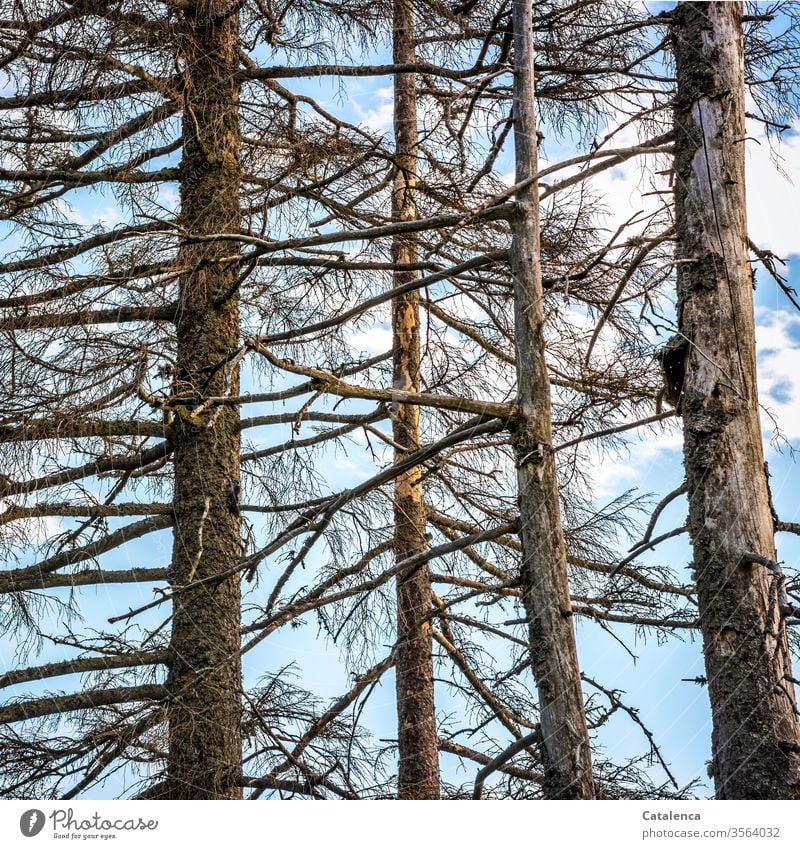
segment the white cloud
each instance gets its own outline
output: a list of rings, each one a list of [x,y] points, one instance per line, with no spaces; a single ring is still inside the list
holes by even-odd
[[[668,491],[671,480],[669,476],[681,476],[680,452],[682,448],[682,431],[673,419],[664,424],[642,430],[637,438],[633,436],[625,452],[610,453],[595,460],[591,468],[591,475],[594,482],[594,495],[599,501],[617,496],[623,491],[636,487],[642,491]]]
[[[767,457],[771,454],[770,442],[775,434],[775,421],[784,437],[792,442],[800,440],[800,396],[796,376],[800,371],[800,315],[784,310],[759,307],[756,311],[756,340],[758,355],[758,378],[762,431]],[[675,421],[663,429],[642,431],[638,438],[632,437],[627,449],[619,454],[611,454],[596,459],[591,470],[597,499],[612,497],[633,486],[641,489],[666,490],[663,479],[665,469],[680,476],[680,454],[682,447],[682,431]]]
[[[775,427],[770,415],[775,417],[784,436],[790,440],[800,439],[800,394],[797,387],[796,375],[800,372],[800,315],[783,310],[757,308],[756,340],[758,355],[758,385],[762,411],[762,426],[765,438],[770,439]]]
[[[92,227],[98,225],[107,228],[113,227],[125,221],[118,206],[107,205],[80,209],[72,209],[71,214],[72,220],[86,227]]]
[[[17,541],[24,540],[27,545],[40,546],[50,541],[65,531],[65,527],[61,520],[51,517],[18,518],[6,523],[0,532],[0,538],[5,543],[9,543],[13,540]],[[15,501],[18,502],[22,499],[9,499],[0,500],[0,513],[12,507]]]
[[[769,140],[760,122],[747,120],[746,164],[748,224],[751,237],[759,246],[782,256],[800,253],[798,226],[800,222],[800,186],[791,176],[800,174],[800,122],[778,140]],[[631,159],[596,175],[589,183],[592,193],[599,197],[609,213],[608,227],[614,228],[638,211],[653,212],[665,202],[671,204],[671,184],[667,172],[671,163],[666,156],[647,156]],[[639,144],[634,125],[616,135],[613,148],[623,148]],[[556,173],[547,183],[556,182],[577,172],[576,167]],[[542,169],[553,163],[543,158],[539,164]],[[502,175],[506,179],[514,175]]]
[[[772,150],[759,125],[751,121],[748,125],[748,136],[746,164],[748,199],[748,224],[751,237],[756,244],[781,256],[800,253],[800,240],[797,235],[800,222],[800,186],[788,176],[800,174],[800,123],[779,143],[774,143]]]
[[[391,131],[393,123],[393,89],[390,85],[376,90],[356,93],[352,91],[350,102],[360,124],[368,130],[379,133]]]
[[[370,355],[376,355],[388,350],[392,347],[392,332],[387,326],[375,326],[370,328],[361,330],[353,334],[349,341],[350,346],[354,349]]]

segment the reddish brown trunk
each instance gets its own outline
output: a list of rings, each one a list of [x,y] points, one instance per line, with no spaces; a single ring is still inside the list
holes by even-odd
[[[424,564],[397,578],[397,631],[396,674],[399,760],[398,773],[398,799],[434,799],[439,797],[438,741],[435,716],[432,647],[429,624],[425,617],[431,609],[431,590],[428,565]],[[393,215],[396,220],[412,220],[416,215],[414,191],[416,182],[417,132],[416,77],[412,73],[395,76],[394,117],[397,171],[393,191]],[[399,561],[427,550],[426,517],[419,468],[413,468],[396,478],[394,495],[395,557]],[[420,369],[419,295],[415,291],[393,299],[393,348],[394,388],[419,392]],[[394,59],[398,64],[415,61],[413,0],[394,0]],[[415,405],[393,404],[393,438],[401,448],[395,450],[395,462],[419,446],[419,407]],[[416,263],[418,250],[416,236],[395,237],[392,260],[396,263]],[[399,271],[394,273],[394,286],[402,286],[414,279],[414,273]]]

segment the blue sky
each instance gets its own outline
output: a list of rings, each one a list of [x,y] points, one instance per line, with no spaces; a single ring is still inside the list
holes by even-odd
[[[680,680],[703,674],[700,638],[683,631],[682,638],[660,643],[652,635],[645,641],[631,626],[615,625],[614,630],[636,655],[635,662],[619,643],[592,623],[578,622],[579,653],[584,671],[608,687],[625,691],[625,701],[638,709],[682,786],[698,778],[705,782],[699,793],[709,792],[704,763],[710,758],[710,721],[707,697],[704,688]],[[783,156],[783,170],[790,175],[800,175],[800,135],[789,132],[783,144],[772,150],[756,125],[748,145],[749,218],[752,238],[761,246],[789,259],[788,280],[800,290],[800,190],[776,170],[772,155]],[[764,271],[759,269],[755,299],[759,347],[759,378],[762,404],[776,416],[789,442],[800,448],[800,397],[794,377],[800,367],[800,317]],[[247,682],[296,662],[300,683],[326,700],[342,692],[352,683],[338,647],[332,645],[310,616],[302,629],[283,628],[244,658]],[[594,472],[598,504],[632,488],[661,496],[678,486],[682,479],[679,430],[672,424],[662,431],[631,435],[627,450],[616,457],[598,459]],[[387,133],[391,126],[391,83],[389,79],[350,80],[344,95],[337,84],[298,80],[293,89],[319,97],[350,119]],[[800,521],[800,493],[796,464],[785,444],[773,442],[772,422],[764,415],[764,436],[775,504],[781,519]],[[612,220],[625,218],[640,205],[651,178],[632,163],[602,175],[594,185],[607,200]],[[81,598],[87,626],[153,599],[149,586],[83,588]],[[161,531],[101,559],[108,568],[163,566],[170,562],[171,534]],[[394,682],[390,671],[376,688],[363,717],[378,738],[394,738]],[[647,748],[640,732],[628,719],[618,714],[602,732],[601,743],[612,758],[634,756]],[[351,484],[355,475],[366,475],[373,465],[356,444],[346,457],[341,453],[324,455],[328,484],[332,490]],[[114,222],[117,213],[112,197],[83,191],[74,209],[83,220]],[[683,538],[664,544],[644,558],[683,569],[691,557],[688,542]],[[474,763],[461,770],[455,757],[444,755],[443,776],[457,784],[474,776]],[[661,518],[659,529],[666,530],[683,523],[685,500],[673,502]],[[779,535],[779,555],[790,566],[797,565],[798,543],[786,535]],[[571,142],[551,137],[543,151],[550,162],[572,152]],[[460,703],[443,684],[436,692],[440,714],[459,709]],[[7,641],[0,645],[2,666],[27,665],[32,659],[15,657]],[[386,342],[386,327],[376,326],[363,344],[380,351]],[[45,645],[37,664],[65,658],[64,648]],[[91,794],[104,799],[119,792],[121,785],[116,778]],[[276,440],[277,428],[247,434],[267,445]],[[58,687],[68,692],[81,686],[77,675],[58,680]],[[159,622],[159,610],[139,618],[142,626]],[[263,586],[252,590],[261,601],[267,591]],[[657,766],[652,768],[655,781],[664,780]],[[262,411],[251,406],[243,415],[255,415]],[[273,575],[278,564],[267,563],[265,569]],[[309,572],[320,561],[309,561]],[[304,581],[298,573],[296,586]]]

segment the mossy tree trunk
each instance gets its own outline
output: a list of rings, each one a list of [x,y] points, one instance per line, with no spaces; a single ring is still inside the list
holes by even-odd
[[[193,397],[193,402],[179,409],[174,422],[174,502],[175,524],[171,582],[177,593],[172,627],[169,722],[168,797],[184,799],[239,799],[242,752],[241,726],[240,581],[238,573],[183,592],[179,588],[228,571],[240,557],[240,523],[237,504],[240,446],[237,406],[224,406],[193,413],[204,397],[238,393],[238,372],[225,361],[239,341],[237,296],[231,293],[237,274],[236,262],[230,262],[231,242],[194,243],[188,238],[179,249],[178,264],[189,269],[180,280],[175,394]],[[183,11],[180,62],[184,69],[183,152],[180,222],[190,235],[238,231],[240,223],[239,197],[241,180],[238,102],[238,15],[231,11],[231,0],[200,0]]]

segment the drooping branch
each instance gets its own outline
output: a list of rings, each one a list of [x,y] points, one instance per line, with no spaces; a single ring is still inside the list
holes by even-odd
[[[79,674],[90,672],[149,665],[166,664],[170,656],[164,651],[144,651],[134,653],[111,655],[102,654],[96,657],[81,657],[59,662],[50,663],[42,666],[8,671],[0,676],[0,688],[66,675]]]
[[[139,686],[90,690],[72,694],[56,696],[50,696],[18,702],[0,708],[0,724],[9,724],[45,716],[138,702],[163,701],[169,697],[168,687],[161,685],[139,685]]]
[[[157,515],[126,526],[84,546],[63,551],[44,560],[33,566],[10,570],[0,573],[0,593],[21,591],[41,584],[43,576],[65,567],[74,565],[95,558],[139,537],[170,527],[174,521],[171,515]]]

